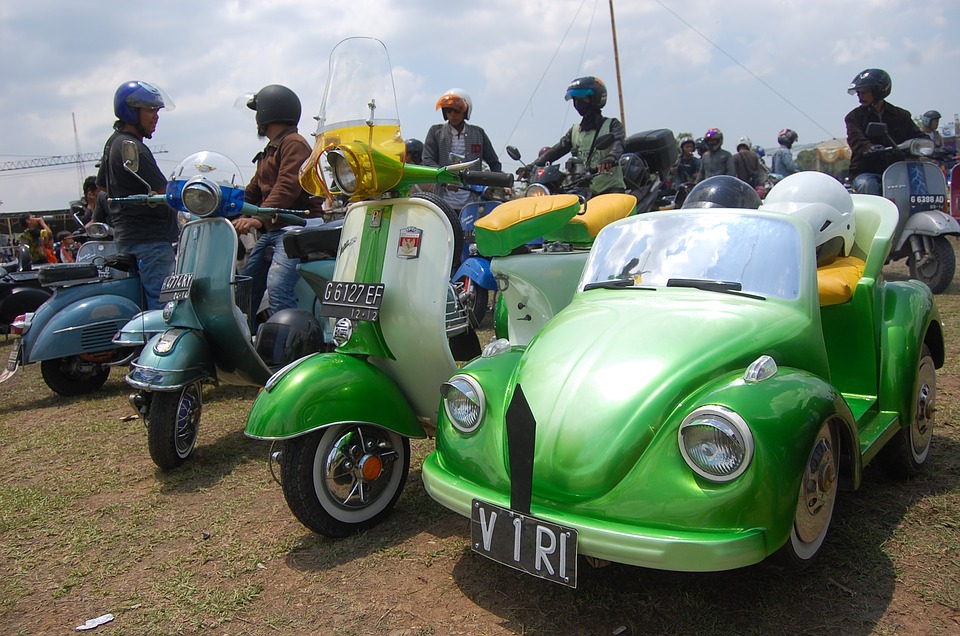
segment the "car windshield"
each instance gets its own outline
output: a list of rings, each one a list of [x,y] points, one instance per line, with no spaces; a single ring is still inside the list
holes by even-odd
[[[707,212],[686,211],[659,215],[641,215],[601,231],[593,247],[579,285],[580,291],[597,287],[694,287],[719,291],[732,291],[768,297],[792,299],[798,296],[800,288],[801,241],[798,231],[788,220],[712,209]]]

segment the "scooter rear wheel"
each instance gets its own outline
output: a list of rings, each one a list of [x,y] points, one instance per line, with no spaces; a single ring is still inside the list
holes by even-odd
[[[329,537],[345,537],[375,526],[388,515],[403,490],[409,469],[409,439],[387,429],[359,423],[340,423],[287,441],[281,457],[283,491],[289,507],[300,522],[313,531]]]
[[[185,462],[193,452],[197,438],[202,409],[202,392],[200,382],[184,386],[180,391],[164,392],[154,392],[151,397],[147,420],[149,450],[152,459],[159,468],[166,470],[177,468]]]
[[[109,376],[110,368],[101,364],[84,361],[78,356],[70,356],[41,361],[41,371],[43,379],[50,389],[62,396],[72,397],[91,393],[101,388]]]

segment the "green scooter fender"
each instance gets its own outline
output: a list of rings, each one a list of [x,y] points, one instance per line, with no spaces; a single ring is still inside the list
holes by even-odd
[[[215,374],[215,364],[212,349],[200,331],[172,328],[151,338],[143,349],[138,359],[133,363],[131,372],[127,375],[126,380],[129,384],[137,388],[155,391],[174,391],[198,381],[209,381]],[[173,340],[166,353],[157,353],[156,348],[161,339]]]
[[[359,422],[370,423],[412,438],[426,437],[423,429],[407,400],[394,381],[382,371],[365,360],[352,356],[332,352],[314,354],[279,372],[267,384],[268,388],[260,392],[248,416],[245,434],[255,439],[282,440],[293,438],[339,422]]]

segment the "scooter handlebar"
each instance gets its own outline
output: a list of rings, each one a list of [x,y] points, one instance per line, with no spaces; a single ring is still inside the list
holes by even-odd
[[[466,185],[477,185],[509,188],[513,186],[514,180],[514,175],[507,173],[484,171],[467,171],[461,174],[462,183]]]

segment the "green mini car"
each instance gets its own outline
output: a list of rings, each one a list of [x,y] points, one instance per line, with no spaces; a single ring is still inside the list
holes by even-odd
[[[817,555],[829,530],[838,488],[858,489],[864,467],[876,458],[898,475],[915,475],[926,462],[931,442],[936,398],[936,371],[945,361],[940,318],[928,287],[915,280],[885,281],[882,271],[898,221],[897,207],[881,197],[849,194],[834,180],[835,187],[810,176],[783,180],[760,209],[697,208],[655,212],[619,220],[599,232],[572,300],[526,345],[496,340],[444,384],[435,451],[423,463],[425,490],[439,503],[471,519],[472,549],[496,561],[563,585],[576,586],[578,556],[674,571],[718,571],[752,565],[773,555],[802,568]],[[827,192],[828,204],[803,197],[796,185],[812,181]],[[839,217],[849,234],[846,240],[819,240]],[[823,249],[843,243],[837,259],[823,266]]]

